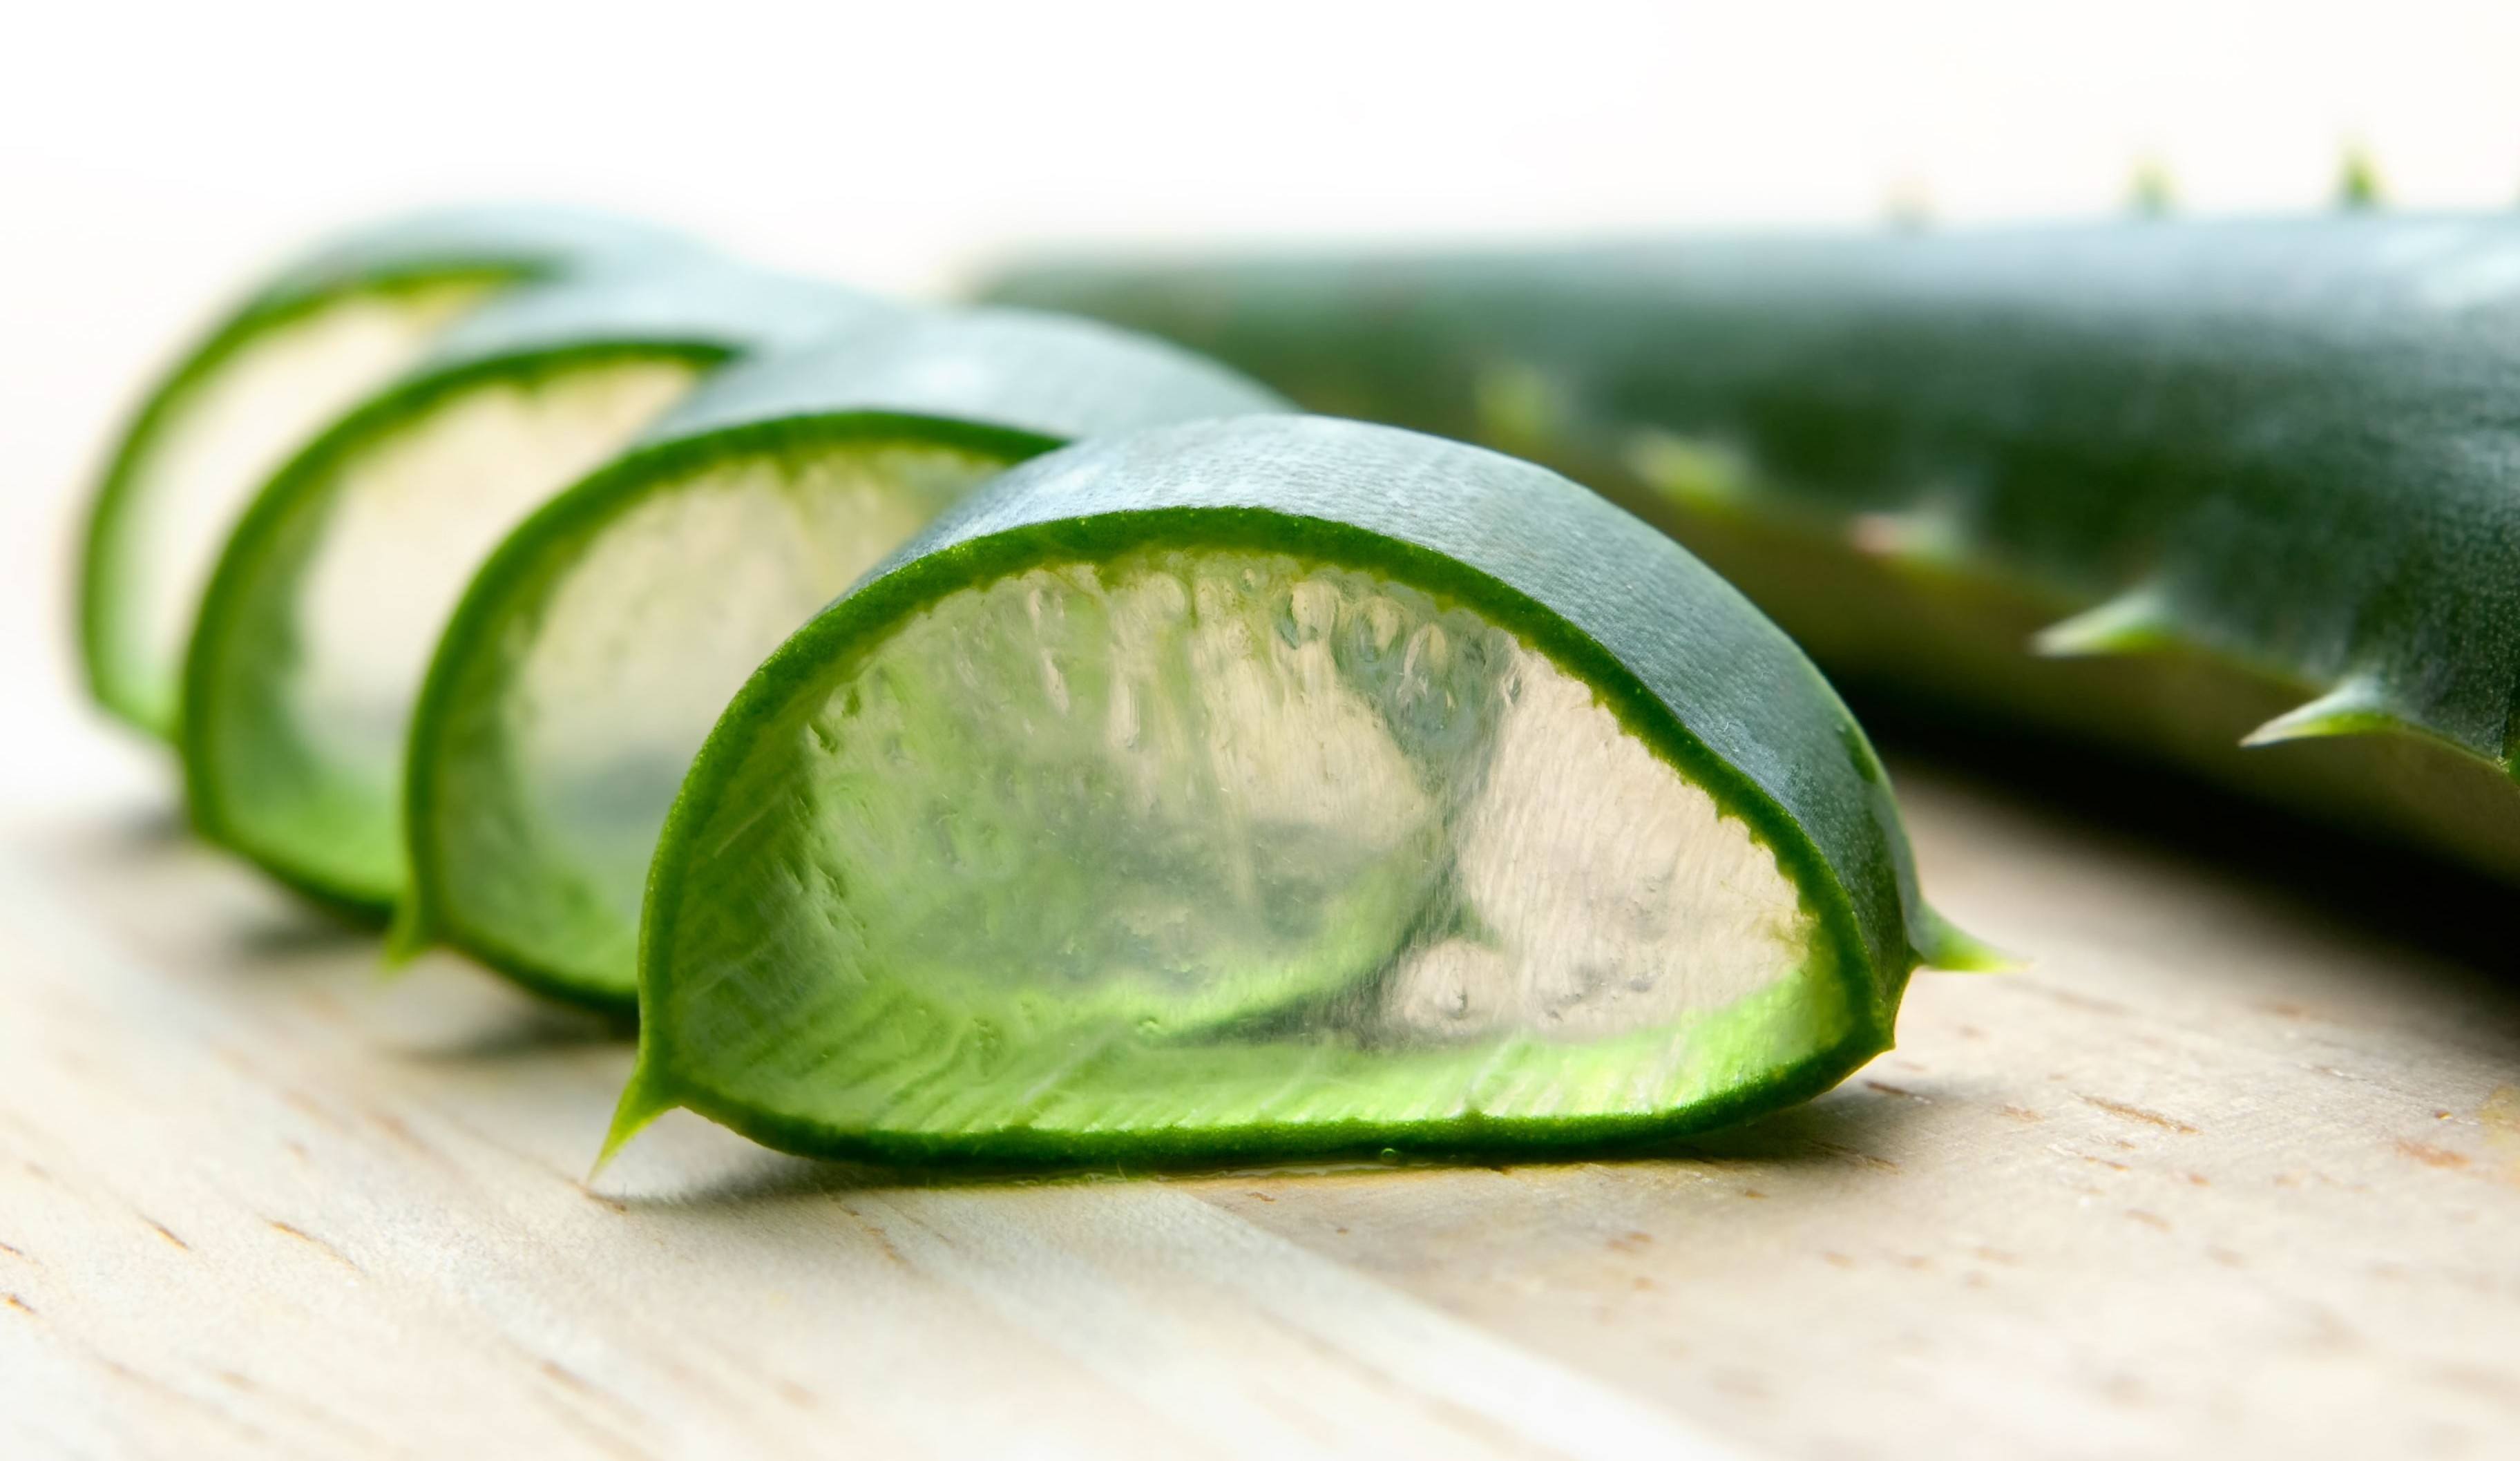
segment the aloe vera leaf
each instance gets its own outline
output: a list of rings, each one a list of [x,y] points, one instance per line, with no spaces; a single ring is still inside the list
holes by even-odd
[[[1711,1125],[1811,1095],[1886,1046],[1907,976],[1920,961],[1975,962],[1981,951],[1922,906],[1887,783],[1866,739],[1812,664],[1747,602],[1665,536],[1542,467],[1407,432],[1317,418],[1253,417],[1092,439],[1012,470],[967,499],[783,645],[743,686],[697,757],[657,846],[641,940],[641,1055],[607,1152],[662,1110],[685,1106],[771,1145],[822,1156],[1059,1161],[1305,1152],[1368,1146],[1529,1148]],[[1362,641],[1413,690],[1381,702],[1341,659],[1338,646]],[[1413,736],[1390,712],[1413,700],[1473,730]]]
[[[82,665],[91,694],[103,708],[134,727],[171,741],[179,711],[181,660],[199,599],[222,540],[263,480],[330,421],[420,359],[443,329],[507,289],[631,257],[660,257],[697,248],[674,235],[621,218],[552,208],[444,209],[396,219],[328,243],[288,264],[208,330],[150,388],[112,450],[87,513],[77,592]]]
[[[2139,750],[2306,814],[2358,825],[2520,879],[2520,806],[2510,744],[2520,646],[2520,219],[2356,215],[2293,221],[2139,223],[1905,236],[1734,240],[1527,255],[1044,267],[1013,276],[988,294],[1104,316],[1203,349],[1314,406],[1500,444],[1559,466],[1677,534],[1770,612],[1840,678],[1873,695],[2009,717]],[[1948,526],[1940,567],[1868,552],[1867,524],[1925,512]],[[2284,719],[2348,688],[2373,713]],[[2251,734],[2269,724],[2322,726],[2318,738]]]
[[[463,949],[540,991],[598,1006],[635,1008],[637,918],[654,840],[695,752],[742,680],[787,635],[972,485],[1066,440],[1170,422],[1282,408],[1274,394],[1176,347],[1079,319],[1002,310],[907,316],[826,344],[727,368],[668,415],[636,447],[544,505],[490,556],[449,620],[412,724],[404,821],[413,879],[396,929],[402,948],[438,940]]]
[[[597,271],[513,293],[448,330],[423,364],[333,424],[265,484],[222,550],[186,655],[182,742],[188,801],[197,829],[301,890],[354,909],[388,910],[405,883],[399,817],[403,748],[411,708],[445,617],[482,557],[536,505],[618,450],[720,363],[892,314],[892,309],[844,291],[701,259]]]

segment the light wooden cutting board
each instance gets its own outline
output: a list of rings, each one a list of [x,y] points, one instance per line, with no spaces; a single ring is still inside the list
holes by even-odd
[[[0,845],[0,1456],[1261,1456],[2354,1457],[2520,1454],[2520,981],[2497,981],[2492,954],[2391,938],[2375,920],[1911,766],[1900,773],[1930,889],[1966,925],[2040,961],[2021,977],[1920,979],[1893,1053],[1811,1107],[1723,1136],[1622,1160],[1487,1167],[1343,1168],[941,1185],[773,1157],[689,1118],[669,1119],[591,1188],[583,1179],[630,1051],[599,1028],[534,1005],[450,958],[386,982],[374,949],[180,836],[164,801],[122,792],[18,817]]]

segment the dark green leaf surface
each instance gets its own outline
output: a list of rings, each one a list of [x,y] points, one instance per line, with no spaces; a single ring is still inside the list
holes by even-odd
[[[2520,659],[2520,218],[2365,217],[2281,222],[2136,224],[1941,235],[1739,240],[1521,256],[1307,260],[1183,266],[1039,268],[1000,284],[1001,298],[1086,311],[1166,335],[1253,373],[1310,405],[1496,443],[1559,465],[1681,535],[1840,673],[1910,698],[1994,710],[2136,745],[2308,812],[2366,824],[2520,877],[2520,795],[2508,771]]]

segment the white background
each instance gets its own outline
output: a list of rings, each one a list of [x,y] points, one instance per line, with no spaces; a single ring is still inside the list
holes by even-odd
[[[2366,146],[2402,206],[2520,206],[2520,0],[2385,4],[1886,0],[1878,4],[1323,3],[749,4],[538,6],[468,0],[401,4],[8,0],[0,10],[0,797],[20,802],[97,767],[146,769],[112,734],[69,708],[61,569],[84,481],[106,435],[151,368],[259,265],[325,227],[428,202],[542,197],[631,209],[705,231],[768,260],[899,290],[940,289],[995,252],[1037,242],[1541,236],[1744,223],[1867,223],[1897,200],[1946,221],[2100,213],[2119,206],[2138,158],[2158,158],[2192,212],[2290,210],[2322,205],[2346,144]]]

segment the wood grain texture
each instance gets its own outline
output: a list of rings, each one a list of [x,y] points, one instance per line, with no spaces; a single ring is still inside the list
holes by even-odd
[[[1405,1456],[2033,1457],[2508,1455],[2520,1412],[2520,998],[2456,948],[2396,941],[2314,902],[1903,767],[1929,889],[1973,930],[2040,958],[2027,976],[1920,980],[1894,1051],[1826,1099],[1737,1132],[1622,1160],[1495,1168],[1317,1169],[939,1185],[767,1155],[684,1116],[663,1122],[590,1189],[582,1180],[630,1053],[608,1030],[531,1003],[451,959],[386,981],[374,948],[181,837],[162,810],[109,796],[13,822],[0,848],[0,1456]]]

